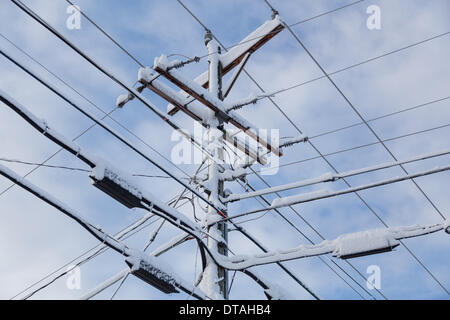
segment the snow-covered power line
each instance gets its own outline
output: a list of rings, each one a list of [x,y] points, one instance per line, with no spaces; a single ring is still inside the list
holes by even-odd
[[[284,214],[279,210],[275,208],[274,210],[283,220],[306,240],[312,245],[316,245],[311,239],[311,238],[302,231]],[[372,294],[343,268],[335,261],[328,257],[326,257],[329,261],[332,264],[340,270],[352,281],[370,296],[374,299],[376,299]],[[323,263],[345,283],[350,288],[359,296],[363,299],[365,299],[363,295],[354,288],[338,271],[327,263],[323,257],[319,256],[318,259]],[[325,240],[325,237],[301,215],[299,213],[293,206],[289,206],[290,209],[305,222],[305,224],[311,228],[322,240]],[[360,274],[359,275],[366,281],[366,278],[354,267],[352,263],[347,260],[344,261]],[[263,196],[258,196],[264,202],[263,207],[270,206],[270,202]],[[253,191],[257,191],[251,184],[246,185]],[[260,176],[258,176],[266,185],[270,187],[270,185]],[[375,290],[383,296],[383,298],[387,299],[379,289]],[[285,266],[279,262],[280,267],[284,268]]]
[[[174,209],[166,205],[151,195],[147,191],[146,193],[138,187],[139,184],[131,177],[127,178],[123,178],[131,174],[125,173],[95,156],[92,155],[84,150],[77,144],[71,141],[59,133],[49,127],[46,122],[38,118],[30,112],[22,105],[4,92],[0,90],[0,100],[13,110],[37,130],[45,135],[49,139],[65,149],[70,153],[74,155],[93,169],[91,177],[97,184],[97,186],[120,202],[127,206],[134,206],[146,209],[150,208],[173,224],[181,228],[187,228],[191,234],[201,239],[202,230],[195,224],[179,213]],[[192,189],[188,185],[187,189]]]
[[[81,94],[66,82],[59,77],[28,54],[10,40],[6,38],[2,35],[3,39],[4,38],[19,50],[46,70],[84,99],[102,112],[105,113],[105,117],[101,118],[103,119],[107,116],[109,116],[109,113],[106,113],[100,108],[90,100]],[[292,278],[301,285],[306,288],[304,284],[295,275],[280,264],[280,267]],[[254,243],[264,251],[264,249],[259,246],[259,242],[255,240],[253,236],[252,236],[242,229],[238,229],[244,236]],[[128,132],[129,132],[139,140],[151,148],[147,143],[138,137],[119,122],[113,118],[110,118],[115,122],[119,124],[122,127]],[[152,148],[154,151],[163,157],[160,153]],[[314,297],[314,293],[307,288]],[[89,129],[83,132],[87,132]],[[88,127],[92,128],[93,126]],[[50,157],[48,160],[52,158]]]
[[[398,240],[424,235],[445,229],[446,233],[450,233],[450,223],[447,219],[444,223],[426,226],[416,226],[397,228],[380,229],[344,235],[332,241],[326,241],[316,246],[301,246],[293,249],[275,253],[271,252],[253,257],[249,256],[236,256],[227,260],[220,258],[218,263],[230,270],[241,270],[258,265],[277,262],[330,253],[337,257],[344,259],[364,255],[388,251],[398,245]],[[194,296],[201,298],[206,297],[195,293],[195,288],[189,290],[185,283],[173,274],[168,274],[160,271],[170,269],[166,266],[159,268],[157,260],[125,245],[88,222],[75,211],[56,199],[48,193],[25,180],[6,167],[0,166],[0,174],[4,176],[38,197],[76,221],[95,237],[120,253],[133,258],[129,262],[137,276],[148,281],[148,273],[153,274],[154,270],[160,270],[155,273],[161,275],[159,279],[172,284],[189,293],[194,291]]]
[[[78,11],[79,11],[81,15],[85,18],[96,28],[109,39],[127,55],[141,67],[143,67],[143,64],[133,55],[126,49],[116,40],[108,33],[96,23],[83,11],[79,8],[79,6],[74,5],[74,3],[69,0],[64,0],[73,7]]]
[[[174,273],[170,272],[168,266],[164,265],[156,258],[150,256],[138,250],[128,247],[112,236],[106,233],[102,230],[94,226],[73,209],[58,200],[48,193],[19,176],[8,168],[0,165],[0,174],[39,198],[71,218],[78,223],[102,243],[104,243],[119,253],[127,257],[132,260],[127,260],[130,265],[132,273],[141,278],[146,277],[146,282],[155,282],[161,286],[165,285],[173,288],[177,287],[189,294],[191,294],[199,299],[206,299],[206,295],[198,289],[194,288]]]
[[[360,169],[343,172],[338,174],[328,173],[322,175],[318,177],[308,179],[266,189],[259,190],[255,192],[249,192],[241,194],[233,194],[226,198],[224,202],[231,202],[267,194],[289,190],[325,182],[333,182],[340,179],[362,174],[380,170],[428,159],[442,156],[450,154],[450,150],[448,149],[440,152],[430,153],[414,157],[404,160],[384,163]]]
[[[448,293],[448,292],[442,284],[431,272],[417,257],[406,245],[404,245],[408,252],[440,286]],[[299,128],[280,107],[272,98],[269,98],[270,101],[275,107],[292,125],[301,135],[303,133]],[[383,220],[369,204],[362,197],[359,193],[355,192],[355,194],[371,212],[375,216],[386,226],[387,225]],[[317,148],[311,141],[308,141],[311,146],[328,165],[337,173],[338,173],[337,169],[333,165]],[[245,70],[244,71],[245,73],[256,86],[263,92],[266,92],[251,75]],[[349,187],[351,187],[350,183],[345,179],[343,179],[344,183]],[[215,37],[222,47],[226,50],[226,47]],[[196,20],[199,21],[199,19],[193,15]],[[189,10],[188,10],[191,14],[193,13]],[[182,6],[185,7],[185,5]]]
[[[82,51],[41,18],[37,15],[20,1],[16,0],[12,0],[15,4],[30,16],[65,43],[90,63],[100,71],[137,98],[141,102],[172,127],[177,130],[181,128],[168,118],[165,113],[162,112],[142,95],[138,91],[124,83]],[[189,187],[180,179],[161,164],[158,163],[154,158],[151,162],[152,162],[160,169],[170,176],[179,183],[185,187],[191,188]],[[213,205],[202,195],[195,190],[190,190],[201,199],[213,207],[218,211],[221,211]],[[192,138],[191,142],[195,142],[195,138]],[[138,148],[132,147],[136,149]]]
[[[247,235],[251,240],[252,238],[252,237],[248,235]],[[10,98],[10,100],[11,100],[11,99]],[[38,126],[39,128],[39,125]],[[73,153],[73,152],[72,151],[72,153]],[[297,281],[298,281],[298,280],[297,279]]]
[[[71,90],[95,108],[106,116],[102,116],[101,120],[103,120],[107,117],[146,146],[165,160],[174,166],[179,171],[187,176],[189,176],[185,171],[171,162],[170,160],[144,140],[115,118],[110,114],[118,108],[116,107],[111,111],[107,112],[102,108],[84,95],[55,73],[48,68],[27,52],[11,40],[1,33],[0,36],[23,54],[37,64]],[[86,132],[88,132],[92,126],[90,126]],[[83,131],[82,135],[86,134]],[[96,124],[93,125],[96,126]]]
[[[368,143],[348,148],[326,153],[316,156],[294,161],[287,163],[279,165],[279,168],[283,168],[314,160],[334,155],[345,153],[356,150],[376,145],[380,144],[380,142],[376,141],[374,142]],[[405,138],[410,137],[443,129],[450,127],[450,123],[445,124],[437,126],[426,129],[416,131],[382,140],[383,142],[387,142],[394,141]],[[264,172],[264,168],[260,169],[254,173],[258,173]],[[253,174],[253,173],[249,173],[249,175]]]
[[[424,269],[437,284],[448,294],[448,291],[442,283],[433,274],[415,254],[405,245],[404,245],[408,252]],[[313,61],[322,69],[325,76],[332,81],[330,77],[301,42],[296,35],[288,25],[285,22],[284,24],[295,39],[305,50],[310,56]],[[356,191],[355,194],[377,219],[381,221],[386,227],[387,225],[384,221],[368,202],[358,193]],[[269,99],[277,110],[285,117],[300,134],[303,132],[300,129],[280,107],[271,97]],[[334,165],[326,158],[323,155],[315,145],[309,140],[309,143],[313,149],[317,152],[326,163],[328,165],[337,173],[338,172]],[[437,209],[434,205],[431,200],[421,189],[413,180],[413,182],[429,202]],[[264,92],[264,90],[248,72],[246,72],[247,76]],[[344,178],[343,180],[345,184],[349,187],[351,187],[350,183]],[[334,82],[334,85],[338,91],[340,90]],[[340,91],[340,92],[346,100],[345,95]],[[269,7],[274,8],[270,4]]]
[[[287,87],[275,90],[270,94],[273,96],[307,85],[323,79],[327,78],[327,74],[329,76],[335,75],[343,72],[366,64],[386,57],[403,51],[425,43],[444,37],[450,35],[450,31],[442,33],[435,35],[411,44],[402,47],[394,50],[389,51],[380,55],[364,60],[328,73],[325,75],[321,76],[305,81],[291,85]]]
[[[74,259],[73,259],[59,268],[38,281],[29,286],[17,294],[13,296],[10,300],[14,299],[35,286],[45,280],[67,267],[71,267],[58,275],[31,293],[26,295],[23,299],[27,299],[46,287],[51,284],[55,281],[68,273],[74,269],[75,267],[80,266],[107,251],[110,248],[102,244],[100,244],[86,251],[82,254]],[[150,212],[143,217],[120,231],[113,236],[120,240],[125,240],[137,233],[147,228],[162,218],[156,216],[156,219],[149,223],[145,223],[150,217],[154,217]],[[168,201],[168,205],[174,205],[176,197],[175,199]],[[73,263],[83,257],[88,254],[90,255],[73,265]],[[179,205],[177,208],[181,207],[183,205]]]
[[[381,144],[383,147],[392,158],[397,162],[397,158],[388,147],[385,143],[383,143],[380,137],[366,120],[355,106],[344,93],[319,62],[316,57],[312,55],[312,54],[309,50],[296,34],[292,30],[286,23],[283,23],[293,37],[305,51],[333,86],[344,99],[348,105],[361,120],[373,135]],[[415,186],[425,198],[431,205],[437,213],[443,219],[447,219],[444,215],[430,198],[418,184],[414,179],[410,179]],[[399,166],[406,175],[408,172],[402,164],[399,164]],[[447,34],[450,34],[448,31]]]
[[[141,188],[125,173],[106,163],[102,160],[89,154],[79,146],[69,141],[63,136],[50,128],[47,123],[37,118],[26,109],[26,108],[6,94],[0,91],[0,100],[9,106],[19,114],[37,129],[44,133],[48,138],[62,146],[68,151],[93,168],[91,178],[94,180],[98,187],[128,207],[137,206],[144,208],[157,215],[162,217],[175,226],[186,232],[198,240],[199,244],[202,244],[202,234],[206,234],[209,238],[216,238],[203,231],[186,217],[178,212],[174,209],[164,204],[147,192]],[[154,270],[148,262],[142,259],[138,261],[128,261],[132,268],[138,268],[135,271],[138,277],[147,282],[151,282],[148,273],[160,272]],[[112,243],[108,243],[109,237],[106,239],[97,234],[97,228],[92,233],[112,246],[118,251],[128,250],[127,247],[117,244],[115,238]],[[203,247],[210,257],[217,263],[220,261],[219,266],[223,263],[222,258],[210,251],[204,244]],[[16,179],[13,180],[17,183]]]
[[[372,213],[378,217],[379,217],[373,209],[368,204],[359,194],[356,194],[361,200],[369,209]],[[279,107],[274,101],[270,99],[274,105],[278,108],[280,112],[286,116],[288,120],[292,123],[295,128],[299,130],[298,128],[287,116]],[[433,275],[415,256],[408,248],[409,253],[411,253],[415,258],[425,269],[432,277],[436,280],[436,279]],[[327,159],[325,159],[321,153],[311,144],[316,151],[320,154],[321,158],[324,158],[324,159],[333,169],[333,170],[337,172],[337,171]],[[262,90],[262,89],[250,75],[246,72],[246,73],[255,84]],[[440,282],[438,282],[440,286],[444,288]],[[350,186],[347,181],[343,181]],[[384,223],[382,224],[386,224],[380,219],[382,218],[378,218]]]
[[[282,198],[278,198],[273,201],[271,206],[263,209],[254,210],[228,217],[227,219],[234,219],[238,217],[244,216],[269,210],[276,208],[279,208],[296,204],[333,197],[368,189],[412,179],[419,177],[430,175],[450,170],[450,165],[442,166],[432,169],[410,174],[400,177],[395,177],[364,185],[349,188],[337,191],[331,191],[323,189]]]
[[[204,191],[210,198],[208,203],[212,204],[209,208],[210,212],[202,221],[201,225],[183,218],[179,212],[174,211],[160,203],[152,196],[140,187],[131,177],[129,173],[125,173],[100,160],[93,157],[80,148],[74,149],[75,145],[67,145],[67,140],[58,135],[45,123],[39,120],[20,107],[13,108],[16,112],[20,109],[24,114],[20,114],[24,119],[31,123],[41,132],[47,135],[54,141],[63,145],[70,151],[93,168],[90,176],[96,186],[117,200],[129,207],[139,207],[158,215],[188,234],[190,238],[196,239],[202,252],[203,269],[196,283],[205,283],[205,292],[208,297],[217,297],[217,292],[213,287],[220,282],[226,284],[226,271],[222,278],[219,270],[244,270],[238,268],[268,263],[278,263],[285,260],[290,260],[288,256],[279,257],[280,259],[258,262],[258,256],[226,258],[226,254],[228,250],[226,233],[220,228],[221,224],[226,228],[228,223],[236,224],[223,219],[218,220],[214,218],[218,213],[223,217],[227,216],[226,206],[222,202],[224,196],[230,194],[229,190],[223,191],[223,182],[243,177],[248,173],[240,174],[240,169],[230,165],[224,172],[218,170],[215,161],[211,161],[207,178],[202,178],[203,186],[208,186]],[[393,228],[354,234],[326,242],[334,245],[333,253],[338,257],[349,257],[374,253],[390,249],[399,243],[406,233],[410,231],[409,236],[418,236],[426,233],[423,229],[431,230],[437,226],[419,227],[415,229],[407,228],[396,229],[402,232],[394,236]],[[223,97],[220,89],[221,77],[220,48],[213,40],[212,34],[207,44],[210,67],[207,87],[201,86],[198,91],[200,95],[193,97],[205,104],[212,102],[211,98],[220,98],[213,103],[219,106],[210,124],[213,123],[210,133],[216,140],[214,147],[208,146],[208,150],[216,150],[218,159],[221,159],[224,146],[223,142],[224,132],[214,130],[215,127],[219,128],[225,119],[230,119],[229,114],[233,109],[254,101],[250,99],[228,104],[228,108],[220,108],[221,101]],[[165,276],[167,281],[160,282],[154,281],[153,274],[161,272],[160,268],[155,268],[145,260],[135,257],[127,262],[133,267],[136,275],[170,293],[172,289],[167,284],[173,281]],[[144,86],[131,90],[117,81],[117,77],[112,79],[128,91],[126,97],[118,100],[118,106],[123,106],[126,101],[138,97],[136,93],[141,94]],[[4,94],[0,93],[2,101],[8,100],[7,106],[18,105]],[[171,62],[165,71],[171,73],[174,67],[184,64]],[[320,155],[332,168],[337,174],[332,179],[346,177],[337,177],[338,173],[325,157],[311,144]],[[103,72],[90,57],[81,55],[98,69]],[[302,140],[296,139],[289,139],[284,142],[286,146]],[[243,68],[246,63],[239,63],[237,75],[243,70],[251,77]],[[39,22],[32,14],[36,15],[25,6],[24,10]],[[272,288],[266,288],[262,285],[266,294],[274,292]],[[276,200],[280,202],[291,204],[290,200],[299,200],[295,199]],[[226,95],[238,76],[235,76],[227,90]],[[273,16],[276,22],[277,12],[272,6]],[[42,20],[44,26],[51,32],[51,27]],[[248,52],[243,56],[243,60],[247,60],[250,56]],[[260,283],[262,279],[253,275],[256,282]],[[355,241],[365,245],[355,247]],[[363,241],[368,235],[370,239],[368,243]],[[208,245],[204,244],[203,240],[206,235]],[[276,255],[276,252],[267,252],[267,255]],[[217,268],[219,277],[213,276]],[[227,298],[226,285],[223,296]],[[447,221],[441,227],[447,229]],[[24,4],[20,1],[11,0],[15,3]],[[357,196],[365,203],[363,199],[354,191]],[[287,117],[296,128],[298,127]],[[169,120],[159,117],[167,122]],[[210,98],[207,93],[212,93]],[[63,38],[59,38],[68,44]],[[305,137],[304,141],[310,140]],[[376,213],[366,204],[369,209]],[[226,107],[226,103],[221,106]]]
[[[80,106],[73,102],[65,95],[53,86],[23,66],[14,59],[2,51],[0,49],[0,53],[21,68],[38,81],[44,85],[60,97],[70,105],[75,108],[98,125],[111,134],[134,151],[140,155],[145,159],[153,164],[158,168],[182,185],[187,188],[197,196],[203,200],[207,203],[211,205],[211,204],[208,199],[207,199],[196,190],[190,186],[189,186],[179,177],[172,171],[164,165],[149,155],[113,129],[103,121],[99,119],[89,112]],[[219,212],[221,210],[216,208]],[[214,207],[216,205],[212,205]]]

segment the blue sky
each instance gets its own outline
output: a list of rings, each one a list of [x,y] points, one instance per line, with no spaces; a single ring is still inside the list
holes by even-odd
[[[450,3],[446,0],[421,1],[417,0],[366,1],[293,27],[294,31],[328,73],[449,31]],[[0,298],[7,299],[95,245],[96,241],[75,223],[23,190],[15,187],[0,197],[0,207],[4,222],[0,226],[0,253],[4,257],[0,269]],[[450,81],[450,40],[448,35],[335,75],[334,80],[366,120],[448,96]],[[205,55],[204,29],[175,1],[134,1],[78,0],[77,4],[94,20],[146,65],[152,66],[154,57],[162,54]],[[106,111],[110,111],[122,90],[7,0],[0,3],[0,32]],[[40,167],[29,179],[80,211],[87,218],[113,234],[144,215],[140,210],[128,210],[91,186],[86,173]],[[312,136],[359,122],[359,119],[326,78],[277,95],[274,100],[305,134]],[[350,260],[355,269],[343,261],[334,261],[365,289],[364,280],[355,270],[366,276],[367,266],[379,265],[382,274],[381,292],[390,299],[448,299],[448,295],[401,245],[394,252]],[[321,72],[286,29],[253,55],[246,69],[266,91],[273,91],[322,76]],[[66,1],[29,0],[24,2],[78,46],[130,85],[136,82],[138,66],[83,18],[80,30],[67,30]],[[0,87],[68,137],[74,137],[92,123],[2,57]],[[234,45],[270,17],[271,12],[262,0],[230,1],[187,1],[183,1],[226,46]],[[326,238],[332,239],[343,233],[381,227],[381,223],[354,194],[294,206],[297,211]],[[441,222],[440,217],[410,181],[360,192],[363,198],[389,226]],[[37,133],[5,106],[0,106],[0,157],[40,163],[59,148]],[[382,140],[447,124],[450,117],[449,100],[370,123]],[[171,130],[140,103],[135,100],[112,116],[168,158],[174,143],[169,141]],[[316,292],[325,299],[361,299],[358,295],[317,257],[285,263]],[[74,298],[126,267],[122,257],[109,251],[82,266],[82,290],[67,290],[64,277],[37,294],[36,298]],[[133,173],[160,174],[158,170],[97,127],[78,140],[82,146]],[[404,241],[411,250],[448,290],[450,286],[449,257],[450,242],[447,234],[440,232],[430,236]],[[245,228],[272,249],[293,247],[308,242],[273,211],[260,219],[244,224]],[[450,127],[387,142],[387,147],[400,159],[450,148]],[[352,1],[290,1],[271,1],[283,20],[291,24],[347,4]],[[393,160],[381,145],[374,145],[326,157],[338,171],[344,171]],[[264,100],[239,112],[260,128],[279,129],[282,137],[299,134],[270,101]],[[314,139],[313,144],[324,154],[377,141],[363,125]],[[278,174],[264,177],[271,186],[316,176],[332,170],[322,158],[280,168]],[[449,216],[449,172],[416,179],[418,183],[443,214]],[[194,282],[196,246],[188,242],[161,257],[187,280]],[[65,92],[73,99],[98,116],[102,114],[0,37],[0,47]],[[121,299],[187,299],[185,295],[166,296],[131,276],[115,297]],[[295,299],[310,299],[309,295],[274,265],[254,268],[257,272],[285,288]],[[167,200],[181,191],[180,185],[166,179],[142,178],[142,184],[162,200]],[[245,276],[237,275],[231,294],[232,298],[265,298],[260,289]],[[283,165],[318,155],[307,143],[289,148],[279,162]],[[404,174],[399,167],[347,179],[351,185],[357,185]],[[246,75],[242,74],[230,96],[231,101],[260,91]],[[317,243],[321,239],[292,209],[280,209],[305,234]],[[257,249],[234,231],[230,236],[230,247],[238,253],[257,253]],[[381,8],[381,30],[367,30],[367,7],[373,3]],[[411,172],[448,164],[450,157],[446,156],[405,166]],[[87,168],[78,160],[62,151],[49,164]],[[230,213],[238,213],[261,205],[254,199],[230,205]],[[207,67],[204,59],[183,69],[184,74],[194,78]],[[165,227],[154,245],[154,249],[178,233],[173,227]],[[148,237],[151,227],[127,240],[130,245],[141,247]],[[158,155],[111,121],[106,121],[162,161]],[[146,96],[162,110],[166,110],[166,102],[146,91]],[[26,174],[33,167],[2,162],[21,174]],[[340,274],[365,298],[371,297],[338,269]],[[179,113],[175,119],[189,129],[193,122]],[[258,189],[266,186],[253,174],[248,181]],[[108,299],[116,287],[111,287],[96,298]],[[331,189],[346,188],[343,182],[325,186]],[[10,184],[6,179],[0,178],[0,192]],[[192,218],[192,210],[186,205],[180,210]],[[181,165],[183,170],[192,174],[195,166]],[[229,184],[231,190],[243,192],[239,185]],[[370,291],[377,298],[382,298],[376,291]],[[300,191],[282,193],[289,196]]]

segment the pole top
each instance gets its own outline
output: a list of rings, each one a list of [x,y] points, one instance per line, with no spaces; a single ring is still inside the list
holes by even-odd
[[[213,38],[212,34],[210,30],[206,30],[206,32],[204,38],[205,45],[207,45]]]

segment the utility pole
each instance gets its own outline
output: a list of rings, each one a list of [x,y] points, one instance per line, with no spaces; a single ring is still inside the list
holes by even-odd
[[[211,151],[217,161],[209,160],[209,171],[207,183],[210,189],[210,200],[214,203],[219,202],[220,197],[224,197],[224,180],[220,179],[219,164],[224,163],[224,143],[223,122],[218,113],[211,111],[212,115],[208,133],[209,143],[213,143],[214,147]],[[208,50],[209,74],[209,92],[216,97],[221,100],[223,99],[222,92],[222,68],[219,57],[221,48],[213,38],[211,32],[207,31],[205,35],[205,44]],[[228,233],[227,224],[222,222],[209,228],[208,233],[216,235],[218,239],[208,238],[208,247],[213,251],[225,256],[228,255],[227,245],[228,241]],[[228,299],[228,272],[223,267],[215,266],[214,268],[210,260],[209,272],[204,275],[203,281],[213,286],[216,281],[220,292],[224,299]],[[222,218],[214,208],[209,206],[207,220],[213,220]],[[224,242],[218,242],[219,239]]]

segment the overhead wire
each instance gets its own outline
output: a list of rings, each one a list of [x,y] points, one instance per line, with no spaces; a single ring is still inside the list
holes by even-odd
[[[366,121],[359,112],[342,91],[326,72],[322,66],[298,37],[286,23],[284,24],[294,38],[300,45],[324,74],[352,109],[365,124],[392,157],[396,159],[390,150],[382,141],[376,133]],[[411,254],[414,259],[418,262],[437,284],[448,294],[450,294],[442,283],[424,264],[423,262],[418,259],[417,255]],[[417,183],[413,180],[412,180],[414,184],[441,217],[445,220],[445,217],[433,202]],[[386,226],[388,226],[375,211],[361,196],[358,192],[354,193],[376,217]],[[273,103],[288,120],[292,123],[299,133],[301,133],[301,131],[274,101]],[[339,173],[334,166],[324,157],[322,157],[327,164],[337,173]],[[321,155],[320,151],[309,140],[309,144]],[[405,245],[404,241],[400,241],[406,248],[409,253],[413,252]],[[268,4],[271,9],[273,9],[268,0],[263,0]],[[405,173],[408,174],[406,170],[403,166],[400,166]],[[346,184],[351,187],[347,180],[343,179]]]

